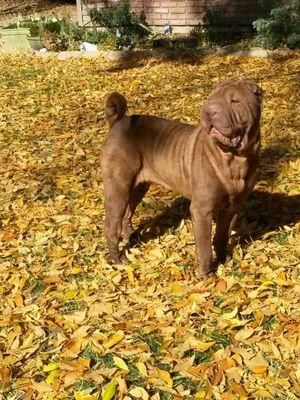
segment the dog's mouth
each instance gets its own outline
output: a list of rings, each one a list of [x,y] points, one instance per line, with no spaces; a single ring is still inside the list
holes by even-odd
[[[217,140],[217,141],[226,146],[235,148],[238,147],[241,142],[242,138],[242,135],[240,134],[233,137],[228,137],[225,135],[219,130],[213,126],[210,131],[210,135]]]

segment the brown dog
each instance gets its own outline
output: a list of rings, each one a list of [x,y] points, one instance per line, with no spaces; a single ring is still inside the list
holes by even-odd
[[[102,161],[106,218],[104,231],[112,261],[116,263],[125,262],[126,258],[119,252],[119,244],[121,237],[128,238],[133,231],[131,220],[133,213],[147,191],[152,181],[171,188],[191,200],[190,208],[195,237],[196,253],[200,276],[205,277],[213,274],[212,265],[211,231],[213,217],[216,217],[216,232],[214,243],[218,262],[224,262],[226,257],[226,249],[232,224],[244,201],[253,189],[258,164],[260,141],[260,109],[262,90],[254,84],[246,81],[229,81],[219,82],[202,108],[201,115],[202,126],[194,126],[150,116],[126,116],[126,99],[118,93],[112,93],[107,100],[106,115],[110,129],[109,134],[103,146]]]

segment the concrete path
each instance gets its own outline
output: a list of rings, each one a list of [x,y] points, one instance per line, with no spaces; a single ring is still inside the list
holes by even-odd
[[[118,61],[122,59],[129,59],[136,56],[144,57],[155,56],[162,56],[176,55],[180,56],[197,55],[201,56],[202,55],[235,56],[269,57],[274,51],[266,50],[261,48],[245,50],[225,49],[227,48],[215,50],[211,49],[181,50],[142,50],[132,51],[128,50],[120,51],[103,51],[99,50],[93,51],[65,51],[56,53],[54,52],[48,52],[44,53],[36,52],[35,54],[42,57],[52,56],[56,56],[58,60],[65,60],[73,58],[92,58],[103,57],[109,61]]]

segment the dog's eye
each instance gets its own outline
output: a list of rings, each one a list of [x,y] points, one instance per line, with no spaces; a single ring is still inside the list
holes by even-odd
[[[231,101],[233,103],[240,103],[240,100],[238,99],[233,98]]]

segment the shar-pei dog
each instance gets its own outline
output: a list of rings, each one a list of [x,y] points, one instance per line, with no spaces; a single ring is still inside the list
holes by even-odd
[[[218,83],[201,109],[200,125],[190,125],[146,115],[126,115],[127,102],[121,94],[113,93],[109,96],[106,105],[106,116],[109,126],[109,132],[102,149],[102,167],[106,216],[104,232],[108,245],[111,261],[115,263],[126,262],[126,258],[119,249],[120,238],[128,238],[133,231],[131,220],[137,206],[153,182],[163,185],[191,200],[190,209],[195,238],[195,245],[199,276],[205,278],[214,274],[213,266],[225,261],[228,241],[232,225],[243,203],[254,187],[259,158],[260,138],[260,122],[262,89],[252,82],[237,80],[229,80]],[[212,263],[212,245],[211,234],[213,217],[216,221],[216,231],[213,243],[216,254],[216,263]]]

